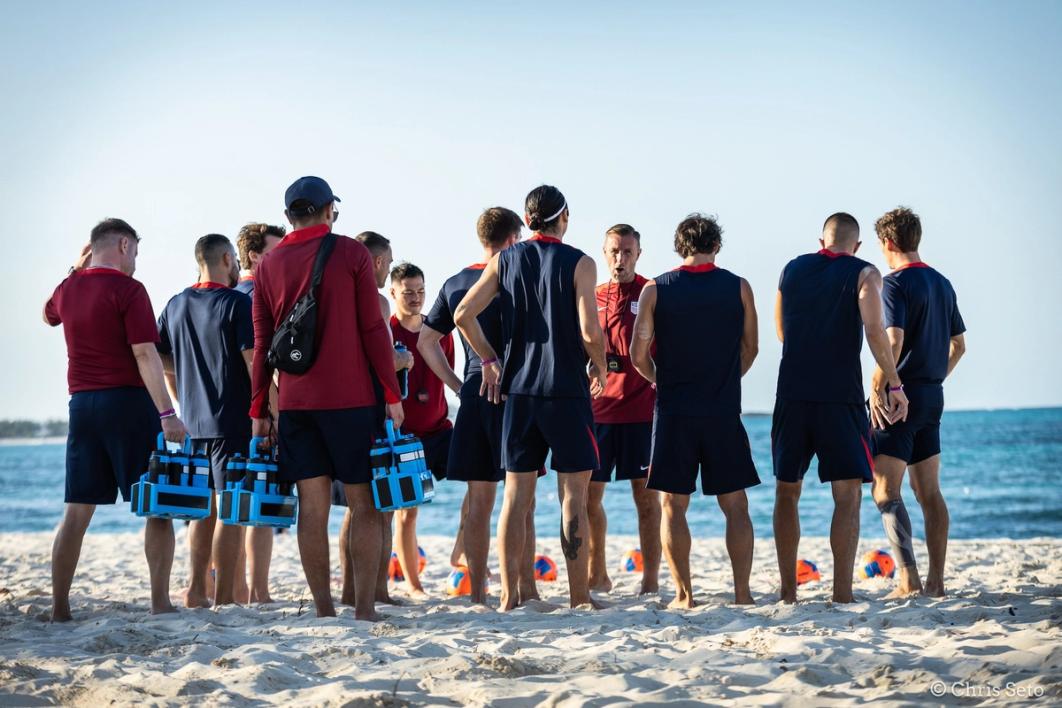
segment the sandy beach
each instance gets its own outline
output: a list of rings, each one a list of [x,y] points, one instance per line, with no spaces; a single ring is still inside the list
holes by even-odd
[[[72,598],[76,621],[61,626],[47,622],[51,534],[0,534],[0,704],[303,705],[487,704],[508,706],[691,702],[731,705],[890,703],[1003,703],[1025,698],[1041,704],[1062,702],[1062,541],[1052,539],[951,542],[949,598],[882,601],[889,586],[879,579],[856,582],[857,603],[844,607],[830,604],[828,540],[805,538],[800,555],[818,563],[825,581],[803,586],[798,606],[777,604],[773,548],[769,539],[757,542],[752,588],[760,605],[749,609],[728,604],[729,566],[721,538],[695,542],[693,550],[698,609],[685,613],[664,609],[673,591],[667,577],[660,596],[636,597],[637,575],[616,571],[608,610],[564,609],[563,565],[560,582],[539,584],[546,604],[505,615],[444,596],[449,539],[422,538],[429,561],[424,578],[432,598],[387,610],[388,621],[374,625],[355,621],[350,607],[331,620],[314,618],[292,535],[278,536],[272,568],[274,605],[202,610],[152,617],[147,614],[147,585],[141,538],[132,534],[88,534]],[[186,553],[183,531],[179,531],[173,590],[181,589]],[[612,536],[609,555],[616,563],[634,539]],[[540,550],[560,559],[558,542],[540,539]],[[884,543],[874,539],[861,542],[861,553]]]

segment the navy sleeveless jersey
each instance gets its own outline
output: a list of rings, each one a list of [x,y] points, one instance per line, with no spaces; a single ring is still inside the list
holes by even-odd
[[[468,267],[451,277],[444,283],[433,306],[425,320],[425,325],[442,334],[449,334],[455,329],[454,314],[458,306],[472,286],[477,282],[482,274],[485,264],[478,264]],[[477,318],[487,340],[497,352],[501,352],[503,346],[499,298],[497,296]],[[471,395],[478,396],[482,372],[481,360],[466,340],[460,335],[465,355],[464,374],[461,396]]]
[[[966,329],[957,305],[956,293],[948,279],[922,262],[911,264],[889,274],[883,280],[883,295],[885,326],[904,329],[904,337],[897,369],[903,384],[942,384],[947,372],[951,337],[962,334]]]
[[[784,341],[776,394],[781,399],[863,405],[864,401],[860,356],[863,340],[863,326],[858,304],[859,274],[871,264],[853,256],[824,251],[800,256],[787,263],[780,279]]]
[[[657,408],[661,413],[690,416],[739,415],[741,411],[741,341],[744,328],[744,307],[741,297],[741,279],[731,272],[711,266],[683,267],[656,277],[657,303],[654,311],[657,377]]]
[[[499,255],[499,273],[504,351],[502,392],[506,394],[569,398],[590,397],[586,366],[587,358],[583,344],[577,309],[574,272],[583,252],[556,239],[536,237],[508,248]]]

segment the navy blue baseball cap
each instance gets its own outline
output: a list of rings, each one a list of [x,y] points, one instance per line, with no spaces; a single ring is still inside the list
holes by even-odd
[[[312,176],[298,178],[285,192],[285,205],[287,209],[291,209],[292,205],[299,201],[307,202],[312,209],[308,210],[312,213],[333,201],[340,202],[340,198],[334,195],[330,187],[326,181],[318,177]]]

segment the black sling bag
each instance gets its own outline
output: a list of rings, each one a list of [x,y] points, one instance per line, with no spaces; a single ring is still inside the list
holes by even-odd
[[[274,334],[268,353],[268,362],[271,367],[289,374],[302,374],[309,370],[314,361],[317,324],[317,295],[325,266],[335,245],[336,236],[329,232],[322,240],[316,255],[309,289],[296,303]]]

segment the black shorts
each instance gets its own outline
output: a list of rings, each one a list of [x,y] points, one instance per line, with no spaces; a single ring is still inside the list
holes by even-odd
[[[852,404],[815,402],[777,399],[772,422],[771,441],[774,472],[777,479],[786,482],[800,482],[808,469],[813,456],[817,456],[820,482],[827,482],[856,479],[869,483],[873,478],[873,457],[869,420],[865,406]]]
[[[250,441],[250,436],[243,437],[221,438],[192,438],[192,449],[196,451],[203,451],[210,459],[211,467],[210,488],[216,490],[223,490],[225,486],[225,469],[230,458],[237,454],[248,458]]]
[[[657,411],[653,426],[652,461],[646,488],[673,494],[693,494],[696,490],[696,483],[699,470],[702,493],[706,495],[722,495],[746,489],[760,483],[752,458],[749,440],[739,415],[702,417],[666,414]]]
[[[460,481],[502,482],[505,477],[505,470],[501,463],[501,446],[504,405],[490,403],[487,398],[477,395],[462,396],[454,425],[447,466],[448,479]]]
[[[921,386],[911,385],[904,388],[910,402],[909,414],[907,420],[889,426],[884,430],[873,430],[873,441],[876,447],[875,454],[885,455],[899,459],[909,464],[915,464],[940,454],[940,422],[944,407],[942,386]]]
[[[547,455],[552,453],[551,468],[560,473],[591,471],[600,467],[597,444],[592,428],[593,422],[590,398],[554,398],[519,395],[509,395],[504,403],[502,464],[508,472],[538,472],[544,465]]]
[[[157,411],[146,389],[136,386],[73,393],[69,403],[69,428],[66,455],[65,503],[114,504],[120,491],[123,501],[129,502],[131,487],[147,469],[150,454],[156,447],[161,426]]]
[[[281,410],[278,421],[279,457],[279,480],[287,482],[295,482],[321,476],[327,476],[344,484],[370,483],[372,476],[369,459],[375,436],[376,406],[333,410]]]
[[[420,437],[424,450],[426,464],[436,480],[442,480],[447,478],[448,470],[448,460],[451,444],[453,429],[448,427],[431,435]]]
[[[612,481],[613,469],[616,481],[625,480],[644,479],[648,477],[651,457],[653,430],[653,422],[609,424],[594,424],[594,431],[600,458],[600,465],[592,474],[591,481],[604,483]]]

